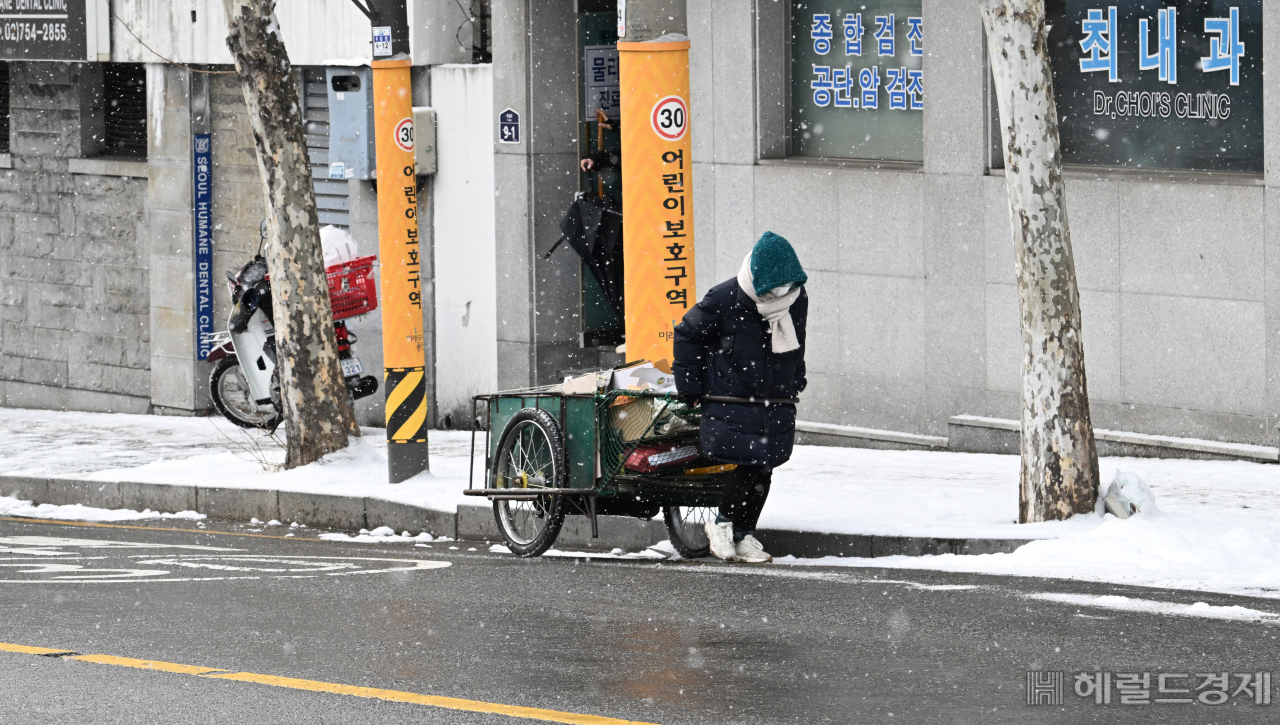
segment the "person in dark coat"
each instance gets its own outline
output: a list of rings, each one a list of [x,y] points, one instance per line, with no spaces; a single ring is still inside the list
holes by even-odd
[[[768,495],[773,469],[789,460],[794,445],[795,405],[771,401],[794,398],[807,386],[804,357],[808,298],[803,286],[808,279],[789,241],[776,234],[766,231],[746,257],[736,278],[715,285],[675,328],[673,369],[679,394],[760,399],[756,403],[703,402],[700,441],[703,454],[718,462],[737,465],[722,498],[718,519],[705,525],[713,555],[726,561],[767,562],[772,560],[752,534]]]

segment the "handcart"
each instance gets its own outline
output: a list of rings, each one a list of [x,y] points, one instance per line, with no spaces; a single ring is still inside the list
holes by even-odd
[[[594,537],[598,536],[597,516],[616,515],[650,519],[662,513],[672,545],[684,558],[701,558],[710,552],[703,524],[716,516],[722,493],[735,466],[710,460],[702,454],[698,441],[703,402],[743,403],[765,405],[796,404],[796,399],[759,399],[710,396],[694,397],[650,391],[614,390],[589,394],[567,394],[555,386],[475,396],[473,404],[472,471],[478,428],[484,429],[485,479],[483,488],[475,488],[473,479],[464,494],[491,499],[498,529],[511,552],[522,557],[538,557],[553,545],[567,514],[588,516]],[[487,409],[483,419],[477,415],[482,404]]]

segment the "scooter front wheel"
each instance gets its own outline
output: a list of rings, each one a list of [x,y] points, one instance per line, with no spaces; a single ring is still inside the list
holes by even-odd
[[[273,430],[280,424],[281,414],[272,403],[260,404],[256,403],[237,358],[229,357],[219,361],[211,373],[210,382],[210,392],[215,408],[229,421],[242,428],[257,428]]]

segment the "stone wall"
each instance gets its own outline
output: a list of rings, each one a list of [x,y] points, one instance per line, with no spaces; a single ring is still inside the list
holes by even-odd
[[[266,216],[265,199],[253,141],[251,124],[238,77],[233,75],[211,75],[211,85],[213,185],[214,253],[214,328],[220,331],[225,329],[231,303],[225,283],[225,272],[236,270],[250,260],[258,249],[260,237],[260,223]]]
[[[148,179],[121,175],[137,173],[137,162],[81,164],[74,174],[71,167],[82,155],[81,104],[95,101],[81,90],[80,77],[93,67],[61,63],[13,62],[11,68],[11,168],[0,172],[0,406],[11,406],[146,412],[150,401],[148,242],[141,230]]]

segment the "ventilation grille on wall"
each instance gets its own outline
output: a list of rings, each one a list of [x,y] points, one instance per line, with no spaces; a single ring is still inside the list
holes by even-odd
[[[104,65],[104,119],[105,127],[103,155],[145,158],[147,154],[147,130],[146,77],[145,66],[139,63],[129,64],[108,63]]]
[[[10,153],[10,78],[8,62],[0,62],[0,153]]]

